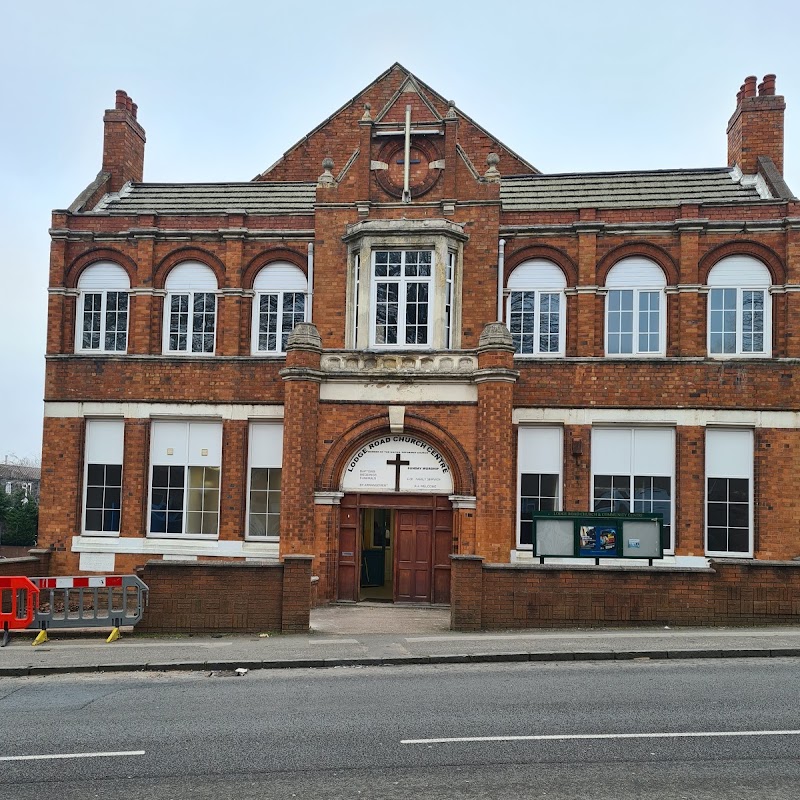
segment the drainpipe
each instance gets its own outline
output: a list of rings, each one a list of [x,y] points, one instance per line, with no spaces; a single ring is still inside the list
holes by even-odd
[[[504,260],[505,240],[500,238],[499,243],[497,274],[497,321],[502,322],[503,318],[503,298]]]
[[[312,322],[313,295],[314,291],[314,244],[312,242],[308,244],[307,267],[307,271],[308,289],[306,306],[305,319],[306,322]]]

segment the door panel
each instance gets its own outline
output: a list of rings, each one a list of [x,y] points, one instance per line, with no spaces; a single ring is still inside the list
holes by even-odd
[[[337,570],[338,574],[337,583],[337,600],[358,601],[358,595],[360,571],[359,572],[360,554],[359,550],[360,538],[358,534],[360,512],[357,507],[347,507],[343,505],[340,510],[339,543]]]
[[[433,511],[397,510],[397,562],[396,601],[401,602],[431,602],[431,565],[433,530]]]

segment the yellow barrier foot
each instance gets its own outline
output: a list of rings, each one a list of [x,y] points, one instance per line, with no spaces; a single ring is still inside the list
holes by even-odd
[[[120,638],[120,633],[119,628],[116,627],[112,629],[110,634],[106,640],[106,643],[112,643]]]
[[[32,643],[32,646],[36,646],[48,641],[48,638],[46,630],[41,630],[36,637]]]

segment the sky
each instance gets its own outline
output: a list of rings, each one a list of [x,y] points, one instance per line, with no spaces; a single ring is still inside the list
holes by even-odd
[[[164,0],[129,3],[0,0],[0,445],[0,457],[37,458],[41,449],[50,213],[67,207],[97,174],[102,158],[103,111],[114,105],[114,90],[124,88],[139,106],[138,118],[146,130],[145,182],[249,180],[275,161],[293,144],[397,61],[545,173],[724,166],[727,160],[726,124],[735,107],[735,95],[745,76],[777,73],[777,92],[787,98],[785,177],[791,189],[800,194],[800,2],[781,0],[762,5],[738,0],[674,0],[668,3],[591,0],[405,3]]]

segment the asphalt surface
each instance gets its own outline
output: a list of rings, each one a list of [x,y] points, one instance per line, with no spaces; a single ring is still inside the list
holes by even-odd
[[[797,798],[800,784],[800,661],[792,658],[478,665],[418,665],[253,671],[239,678],[229,671],[3,678],[0,688],[0,798],[114,798],[162,800],[169,798],[421,798],[642,798]],[[111,750],[116,756],[85,756]]]
[[[119,641],[106,645],[107,631],[53,632],[49,643],[35,647],[30,646],[36,631],[15,634],[7,647],[0,650],[0,677],[55,674],[72,672],[225,670],[234,668],[267,669],[405,664],[494,663],[505,661],[546,661],[714,658],[800,657],[800,626],[775,626],[763,628],[637,628],[594,630],[539,630],[463,633],[449,631],[449,608],[402,607],[380,604],[360,604],[356,606],[329,606],[312,611],[310,633],[299,635],[146,636],[127,631]]]

